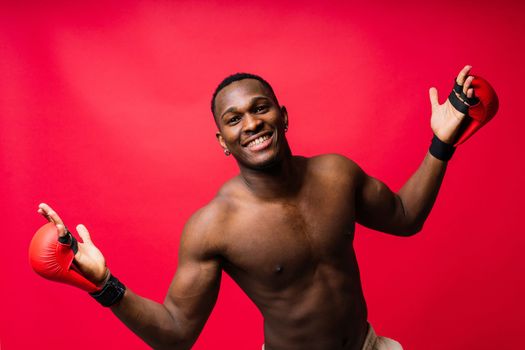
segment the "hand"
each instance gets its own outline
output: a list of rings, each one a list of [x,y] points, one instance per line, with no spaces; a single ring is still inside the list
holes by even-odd
[[[74,262],[84,277],[96,285],[99,286],[103,285],[109,274],[109,271],[106,266],[104,257],[98,248],[92,242],[88,231],[85,226],[80,224],[76,228],[77,231],[83,242],[78,241],[78,250],[75,256]],[[58,236],[61,237],[66,236],[66,228],[63,222],[56,212],[51,207],[42,202],[39,206],[38,212],[46,218],[50,222],[55,224],[58,232]]]
[[[431,127],[435,135],[442,141],[449,144],[453,144],[455,140],[462,121],[465,117],[465,115],[454,108],[448,99],[441,106],[438,101],[438,93],[436,88],[432,87],[429,91],[430,100],[432,108]],[[458,84],[463,86],[463,91],[469,99],[474,96],[474,91],[471,85],[474,78],[475,77],[468,75],[472,67],[467,64],[459,73],[456,79]],[[456,93],[460,99],[459,95]]]

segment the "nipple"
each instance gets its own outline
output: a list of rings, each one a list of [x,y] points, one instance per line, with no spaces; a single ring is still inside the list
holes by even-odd
[[[275,270],[276,273],[280,273],[284,270],[283,269],[282,265],[276,265]]]

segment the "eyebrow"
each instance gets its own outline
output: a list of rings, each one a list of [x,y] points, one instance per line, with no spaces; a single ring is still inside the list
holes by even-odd
[[[251,105],[257,100],[263,99],[269,101],[271,99],[266,96],[259,95],[261,96],[256,96],[251,99],[249,103]],[[233,107],[230,107],[223,112],[221,116],[221,118],[222,120],[227,113],[238,111],[236,110],[238,109],[234,106],[231,106]]]

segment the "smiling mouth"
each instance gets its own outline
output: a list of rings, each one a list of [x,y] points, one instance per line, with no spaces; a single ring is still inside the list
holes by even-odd
[[[264,149],[268,147],[271,143],[273,133],[269,134],[266,134],[259,137],[253,140],[246,145],[246,147],[253,151],[256,151]]]

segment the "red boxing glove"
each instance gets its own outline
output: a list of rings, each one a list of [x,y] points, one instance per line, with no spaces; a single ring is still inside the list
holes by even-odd
[[[478,76],[476,76],[472,82],[471,86],[474,90],[474,95],[479,101],[475,104],[468,107],[468,111],[460,131],[458,139],[454,146],[457,146],[464,142],[494,117],[498,110],[499,106],[499,100],[492,86],[484,79]]]
[[[75,238],[69,233],[59,241],[58,232],[55,224],[50,222],[41,227],[36,233],[30,244],[29,251],[29,257],[30,263],[35,272],[46,279],[72,285],[91,293],[100,290],[97,286],[85,278],[78,269],[73,262],[77,243]],[[64,240],[64,243],[59,242]]]

